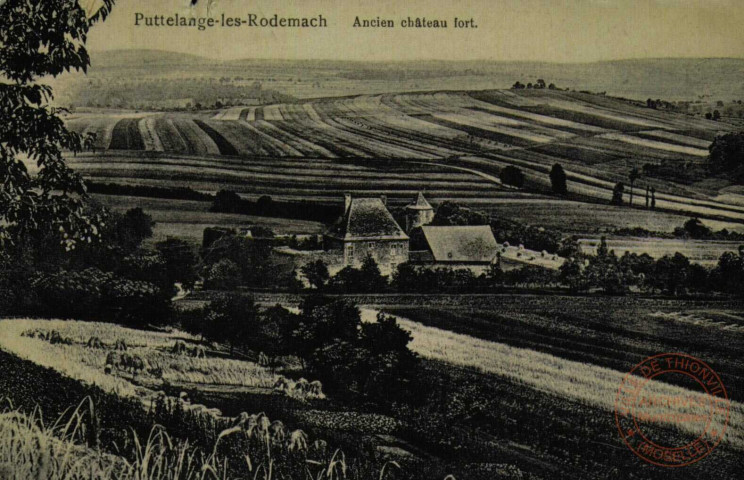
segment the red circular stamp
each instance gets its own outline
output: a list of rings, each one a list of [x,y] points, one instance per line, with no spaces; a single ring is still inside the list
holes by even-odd
[[[615,402],[615,417],[620,436],[631,451],[647,462],[664,467],[680,467],[692,464],[708,456],[721,441],[728,425],[730,405],[726,390],[718,374],[701,360],[690,355],[675,353],[665,353],[647,358],[635,366],[624,378],[618,390]]]

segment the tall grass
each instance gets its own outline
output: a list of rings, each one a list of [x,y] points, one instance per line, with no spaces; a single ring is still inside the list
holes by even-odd
[[[52,424],[45,423],[41,410],[38,406],[29,415],[11,407],[0,412],[0,478],[7,480],[37,479],[42,480],[219,480],[236,479],[269,480],[291,479],[338,480],[349,478],[364,478],[350,471],[344,453],[340,450],[328,452],[325,442],[309,443],[307,435],[300,430],[285,431],[282,422],[272,422],[263,414],[245,416],[240,423],[220,431],[211,449],[200,450],[186,441],[181,441],[168,434],[163,426],[155,425],[146,438],[140,438],[134,430],[129,433],[128,441],[117,447],[122,454],[112,454],[90,446],[96,437],[96,414],[92,399],[86,398],[73,410],[65,412]],[[381,471],[368,478],[385,478],[385,469],[390,470],[390,465],[383,465]]]
[[[159,426],[155,426],[143,443],[132,430],[132,444],[133,454],[130,460],[118,455],[110,454],[86,445],[95,424],[95,414],[92,400],[86,398],[71,412],[65,413],[52,424],[46,424],[39,408],[27,415],[11,408],[0,413],[0,478],[7,480],[41,479],[48,480],[77,480],[81,479],[100,480],[202,480],[227,478],[225,468],[214,455],[203,457],[186,442],[176,442]]]

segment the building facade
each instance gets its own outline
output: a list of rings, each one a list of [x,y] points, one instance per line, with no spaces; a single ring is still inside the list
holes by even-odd
[[[409,238],[395,220],[387,208],[385,197],[371,198],[352,198],[349,194],[345,195],[344,212],[339,219],[324,235],[325,250],[339,252],[345,266],[359,267],[367,256],[371,256],[377,263],[382,271],[392,271],[401,263],[407,262],[409,257]]]

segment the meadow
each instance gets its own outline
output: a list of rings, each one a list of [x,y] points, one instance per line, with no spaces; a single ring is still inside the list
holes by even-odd
[[[211,202],[116,195],[93,194],[92,198],[97,202],[115,211],[124,212],[132,208],[141,208],[154,220],[153,236],[147,239],[147,243],[154,243],[172,237],[181,238],[200,245],[203,239],[203,232],[205,228],[214,226],[238,229],[254,226],[269,227],[276,235],[289,234],[317,234],[323,232],[324,226],[318,222],[303,220],[210,212]]]

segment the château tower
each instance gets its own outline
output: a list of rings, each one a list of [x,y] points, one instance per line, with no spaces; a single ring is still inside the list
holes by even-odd
[[[432,223],[434,216],[434,209],[425,198],[423,194],[420,191],[414,201],[405,207],[406,221],[406,232],[409,233],[415,228]]]

